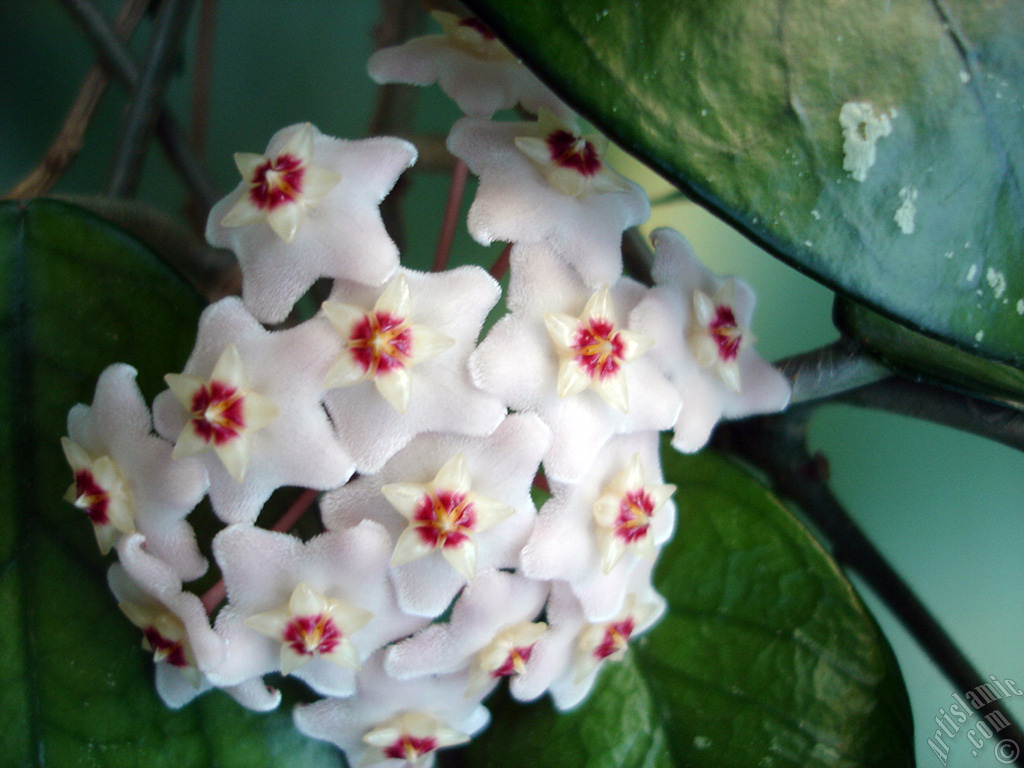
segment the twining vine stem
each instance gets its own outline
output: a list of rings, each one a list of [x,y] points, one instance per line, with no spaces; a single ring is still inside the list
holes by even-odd
[[[196,0],[163,0],[157,13],[150,50],[141,69],[138,81],[132,91],[132,97],[117,148],[107,193],[116,197],[134,197],[139,181],[148,141],[153,132],[158,111],[176,59],[180,53],[188,18]]]
[[[102,58],[98,58],[87,74],[58,134],[38,165],[6,195],[11,199],[22,200],[45,195],[75,161],[84,143],[85,134],[110,81],[110,77]],[[149,5],[150,0],[125,0],[115,20],[113,30],[119,40],[128,41]]]
[[[66,9],[84,31],[115,76],[131,90],[136,86],[140,77],[140,69],[124,44],[118,38],[104,16],[90,0],[61,0]],[[172,167],[176,168],[194,196],[208,211],[220,196],[206,175],[205,171],[187,144],[177,123],[166,109],[161,109],[157,115],[156,132]]]

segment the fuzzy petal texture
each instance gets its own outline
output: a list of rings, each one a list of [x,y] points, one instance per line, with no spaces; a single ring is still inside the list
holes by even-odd
[[[267,424],[248,435],[251,451],[243,482],[235,481],[215,452],[209,451],[199,456],[210,476],[210,497],[215,512],[226,523],[253,522],[270,494],[280,486],[297,486],[320,490],[337,487],[348,479],[355,468],[349,454],[338,441],[321,403],[322,385],[327,370],[340,351],[336,335],[325,320],[314,319],[292,329],[276,332],[265,331],[236,298],[226,298],[208,307],[200,319],[197,343],[183,373],[206,379],[229,343],[238,346],[248,389],[270,400],[280,413]],[[158,433],[171,440],[177,440],[190,416],[170,391],[159,394],[154,403],[154,419]]]
[[[578,482],[587,471],[598,451],[615,434],[666,429],[674,423],[681,407],[677,390],[646,354],[624,365],[622,373],[628,395],[628,409],[624,414],[591,388],[562,398],[558,395],[559,357],[544,318],[555,313],[577,318],[593,294],[570,268],[543,246],[517,246],[512,253],[512,273],[508,296],[509,314],[500,319],[469,360],[472,379],[483,390],[494,393],[513,409],[535,413],[551,428],[554,438],[550,451],[543,457],[547,478],[562,482]],[[648,291],[636,282],[622,278],[610,288],[618,328]]]
[[[587,287],[593,289],[604,283],[613,283],[622,272],[621,246],[623,230],[645,222],[650,214],[649,199],[638,185],[623,179],[624,191],[593,192],[579,197],[557,191],[515,142],[516,137],[540,138],[534,123],[494,123],[472,118],[462,118],[452,129],[448,141],[450,151],[463,160],[481,180],[468,216],[469,231],[476,240],[486,245],[496,241],[519,243],[548,243],[555,253],[578,271]]]
[[[398,265],[398,250],[385,229],[378,208],[403,171],[414,163],[418,153],[410,143],[396,138],[373,138],[350,142],[322,134],[314,128],[311,164],[341,177],[318,202],[305,208],[303,219],[288,243],[273,230],[265,217],[240,226],[224,226],[221,221],[249,192],[245,180],[210,211],[205,236],[212,245],[231,249],[238,257],[243,276],[243,296],[246,306],[259,320],[270,323],[282,322],[299,298],[321,277],[340,278],[377,286],[385,281]],[[281,129],[271,138],[265,156],[274,157],[307,124],[298,124]]]
[[[408,281],[410,308],[408,320],[418,326],[423,326],[452,340],[453,344],[429,359],[410,367],[410,400],[404,413],[395,408],[375,387],[372,380],[362,379],[349,386],[331,389],[325,394],[325,403],[342,441],[353,454],[357,471],[364,474],[376,472],[415,436],[423,432],[444,431],[470,435],[489,435],[504,418],[507,409],[499,399],[476,388],[469,379],[467,359],[474,349],[483,321],[500,296],[500,287],[483,269],[473,266],[466,266],[440,273],[423,273],[400,268],[397,272]],[[370,312],[382,291],[339,281],[332,292],[331,300]]]
[[[471,483],[471,493],[513,509],[512,514],[473,535],[477,570],[516,567],[519,552],[530,535],[536,512],[529,492],[541,459],[550,443],[550,432],[536,417],[529,415],[511,415],[488,437],[476,438],[445,434],[421,435],[389,461],[377,475],[363,476],[325,496],[321,503],[323,522],[329,531],[353,527],[365,519],[375,520],[387,529],[394,545],[398,545],[404,533],[411,529],[409,520],[386,498],[381,488],[387,485],[411,486],[431,483],[444,465],[458,455],[463,455]],[[467,581],[464,575],[442,556],[445,550],[429,548],[419,559],[392,566],[390,573],[397,592],[400,607],[409,614],[434,618],[440,615]]]
[[[68,415],[68,436],[94,458],[109,456],[119,468],[129,486],[136,530],[145,536],[147,552],[167,563],[181,579],[188,581],[200,577],[206,570],[206,561],[199,552],[193,530],[185,519],[206,492],[208,481],[205,469],[197,459],[171,460],[172,444],[152,434],[150,414],[135,382],[137,371],[129,365],[115,364],[105,369],[98,380],[92,405],[77,404]]]
[[[432,717],[452,730],[466,736],[473,736],[485,728],[490,718],[488,711],[479,703],[479,699],[464,696],[468,675],[427,676],[413,680],[395,680],[383,670],[383,654],[378,654],[368,662],[358,676],[356,695],[348,699],[328,699],[296,708],[294,717],[297,728],[307,736],[331,742],[344,751],[350,765],[399,768],[405,761],[381,759],[377,751],[363,741],[364,736],[401,713],[415,712]],[[422,757],[416,764],[418,768],[431,768],[435,756],[431,753]]]
[[[449,622],[432,624],[412,637],[391,647],[385,654],[385,668],[392,677],[403,679],[434,674],[446,674],[465,670],[475,663],[475,657],[502,629],[521,622],[534,620],[540,612],[547,597],[549,587],[546,583],[499,571],[490,570],[479,574],[474,582],[468,585],[456,601]]]
[[[657,336],[650,354],[679,390],[683,403],[672,441],[673,446],[683,452],[695,452],[705,445],[718,420],[782,411],[788,404],[791,392],[789,384],[779,371],[761,358],[751,346],[741,346],[735,361],[740,391],[735,391],[715,369],[699,365],[690,337],[691,328],[695,321],[693,302],[695,290],[714,297],[727,281],[711,273],[699,260],[683,236],[671,229],[661,228],[651,234],[655,246],[654,287],[649,297],[638,305],[631,316],[631,324],[642,332]],[[749,329],[755,301],[753,291],[743,282],[734,279],[734,312],[737,325]],[[674,329],[673,333],[664,333],[661,329]]]
[[[458,24],[459,19],[450,14],[436,14],[449,30],[444,33],[414,38],[401,45],[377,51],[369,59],[368,72],[376,83],[399,83],[425,86],[438,83],[445,94],[454,101],[464,113],[487,118],[497,111],[521,105],[529,112],[536,113],[542,107],[558,112],[567,112],[568,108],[496,39],[488,38],[472,27]]]
[[[595,521],[595,504],[608,486],[636,455],[640,456],[644,472],[643,485],[650,487],[661,483],[658,432],[649,432],[618,436],[610,440],[595,458],[585,475],[578,484],[551,483],[552,496],[541,509],[529,542],[522,552],[522,573],[533,578],[561,580],[567,583],[579,602],[584,616],[589,622],[609,619],[621,610],[627,587],[627,577],[642,559],[632,551],[626,550],[613,568],[606,573],[602,564],[602,532]],[[651,517],[649,534],[653,551],[671,537],[675,520],[675,505],[668,500]]]

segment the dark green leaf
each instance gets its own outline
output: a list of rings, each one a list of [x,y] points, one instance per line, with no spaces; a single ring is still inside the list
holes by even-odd
[[[66,204],[40,200],[24,206],[0,205],[0,282],[2,297],[4,375],[0,379],[0,405],[3,411],[0,453],[0,493],[5,501],[0,520],[0,765],[21,767],[276,768],[341,765],[335,750],[306,740],[293,729],[287,709],[267,716],[246,712],[222,693],[208,694],[179,712],[168,711],[155,695],[152,670],[137,630],[121,615],[105,585],[106,560],[99,555],[88,522],[61,498],[72,477],[59,447],[68,409],[77,402],[91,402],[96,379],[105,365],[122,360],[139,368],[142,391],[150,398],[160,389],[163,373],[180,370],[192,346],[200,306],[199,298],[138,242],[91,215]]]
[[[497,768],[528,765],[534,768],[633,768],[644,766],[846,766],[904,766],[913,764],[911,714],[900,671],[879,629],[836,566],[792,515],[747,474],[725,460],[708,454],[686,458],[668,451],[666,477],[678,486],[679,525],[656,570],[655,583],[670,605],[668,613],[650,634],[635,643],[623,663],[605,668],[591,697],[574,713],[558,716],[547,702],[526,708],[504,699],[493,706],[494,722],[468,750],[473,768]]]
[[[981,355],[1024,367],[1024,317],[1017,307],[1024,294],[1024,68],[1024,3],[1001,0],[851,0],[847,2],[730,0],[639,0],[632,2],[601,0],[471,0],[470,4],[559,92],[612,136],[705,205],[782,258],[887,315]],[[860,183],[845,170],[840,111],[847,102],[869,102],[877,115],[895,110],[890,135],[877,140],[877,161]],[[894,219],[903,190],[916,190],[913,234],[904,234]]]
[[[1024,409],[1024,373],[1020,369],[982,358],[947,344],[914,332],[850,300],[839,300],[836,306],[836,322],[845,334],[856,340],[889,365],[911,376],[923,376],[1019,409]]]

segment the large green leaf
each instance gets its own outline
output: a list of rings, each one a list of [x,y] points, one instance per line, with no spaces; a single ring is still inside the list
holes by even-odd
[[[528,765],[537,768],[628,768],[674,766],[848,766],[913,765],[912,720],[901,675],[884,637],[846,580],[806,530],[768,492],[736,466],[711,454],[685,458],[669,451],[665,475],[678,486],[679,526],[658,565],[654,582],[669,604],[668,613],[650,634],[635,643],[623,663],[607,666],[590,698],[574,713],[558,716],[547,702],[525,708],[506,699],[495,703],[491,728],[469,747],[470,764],[477,768],[498,768]]]
[[[153,691],[152,666],[140,646],[140,635],[119,612],[105,585],[106,561],[99,555],[88,523],[61,498],[71,478],[59,446],[68,409],[77,402],[91,402],[97,376],[106,365],[120,360],[138,367],[144,394],[155,395],[163,373],[180,369],[192,345],[200,306],[197,296],[136,241],[89,214],[62,203],[39,201],[26,206],[0,205],[0,279],[3,323],[0,404],[3,410],[0,455],[0,667],[0,765],[46,767],[278,768],[341,765],[334,749],[305,740],[293,729],[287,709],[266,716],[247,713],[222,693],[209,694],[176,713],[166,709]]]
[[[1017,0],[628,0],[469,0],[469,4],[555,88],[618,141],[773,253],[881,312],[959,346],[1021,367],[1024,361],[1024,209],[1024,5]],[[845,103],[868,102],[877,115],[895,110],[890,134],[876,141],[877,161],[860,183],[844,170],[844,138],[838,116]],[[914,233],[906,235],[894,219],[902,192],[915,197]]]

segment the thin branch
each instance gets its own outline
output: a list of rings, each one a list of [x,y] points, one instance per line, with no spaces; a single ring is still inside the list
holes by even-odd
[[[1000,443],[1024,452],[1024,412],[965,394],[955,392],[936,386],[895,377],[886,381],[845,393],[833,401],[854,405],[873,408],[897,414],[910,416],[956,428]]]
[[[156,18],[151,46],[135,87],[121,134],[107,191],[113,197],[133,197],[137,189],[149,138],[153,132],[166,87],[176,59],[180,53],[188,18],[195,0],[163,0]]]
[[[60,198],[87,209],[123,228],[148,246],[167,263],[193,285],[209,304],[229,295],[241,295],[241,274],[236,257],[230,251],[211,246],[176,219],[140,202],[99,196],[65,196]]]
[[[211,73],[213,68],[213,52],[216,22],[217,0],[202,0],[200,10],[199,24],[195,47],[194,72],[191,108],[191,121],[189,135],[189,144],[198,157],[204,157],[209,118]]]
[[[468,168],[464,161],[458,159],[453,172],[450,187],[433,267],[433,271],[440,271],[446,268],[448,262],[455,233],[461,211],[462,204],[468,173]]]
[[[125,46],[116,36],[104,17],[89,0],[61,0],[68,11],[87,35],[116,77],[131,90],[139,80],[139,69]],[[193,195],[202,202],[207,211],[217,201],[217,194],[201,166],[185,143],[182,133],[171,115],[164,109],[158,117],[157,134],[172,166],[177,169]]]
[[[85,134],[111,78],[99,58],[88,72],[57,136],[36,168],[32,171],[8,193],[7,198],[21,200],[45,195],[72,165],[83,147]],[[114,22],[114,33],[121,41],[127,41],[131,37],[151,0],[125,0]]]
[[[926,607],[852,519],[828,487],[822,461],[808,452],[806,445],[806,417],[811,413],[809,408],[799,413],[745,420],[741,423],[723,425],[716,431],[715,446],[737,454],[766,472],[778,493],[792,500],[815,525],[829,544],[834,558],[840,564],[858,573],[901,622],[958,691],[968,691],[988,682],[971,663]],[[1024,744],[1024,733],[1014,721],[1003,734]],[[1024,756],[1020,756],[1015,763],[1024,768]]]
[[[776,362],[776,366],[790,382],[792,389],[791,405],[806,403],[832,398],[845,392],[892,377],[892,370],[868,355],[857,343],[845,338],[832,344]]]

